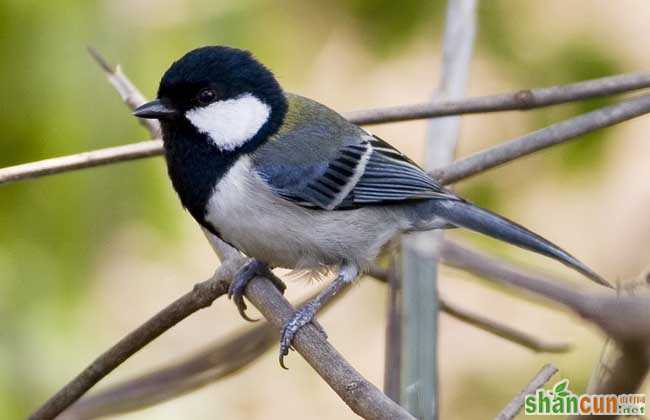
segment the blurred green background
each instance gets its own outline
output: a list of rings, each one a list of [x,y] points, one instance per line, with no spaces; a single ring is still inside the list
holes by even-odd
[[[0,0],[0,166],[137,141],[147,138],[84,49],[91,44],[123,68],[148,97],[154,94],[160,76],[170,63],[189,49],[208,44],[225,44],[251,50],[274,71],[286,89],[311,96],[341,111],[429,100],[438,80],[444,1],[400,0],[271,1],[267,0],[145,0],[65,1]],[[0,418],[22,418],[108,346],[213,271],[216,262],[196,226],[181,209],[169,185],[162,160],[157,158],[0,186]],[[611,279],[630,280],[646,266],[650,242],[650,224],[646,215],[650,199],[648,177],[647,117],[605,130],[458,185],[459,191],[479,203],[519,221],[566,247]],[[649,68],[650,60],[645,52],[650,6],[645,0],[520,1],[516,0],[482,0],[479,11],[479,31],[471,73],[470,93],[475,95],[568,82]],[[554,361],[577,388],[584,386],[601,348],[602,337],[567,314],[520,299],[461,273],[446,271],[440,287],[450,298],[521,327],[574,341],[575,352],[564,356],[536,355],[443,317],[441,359],[443,418],[480,418],[494,415],[546,360]],[[240,375],[163,405],[124,418],[290,418],[354,418],[297,356],[290,357],[291,372],[280,371],[272,353]],[[333,342],[367,377],[381,384],[385,290],[365,280],[323,320]],[[189,319],[121,367],[114,376],[122,379],[187,353],[243,324],[226,301]],[[611,103],[612,99],[600,99],[543,110],[465,117],[459,154],[466,154],[570,116]],[[419,159],[426,125],[424,121],[373,127],[373,131]],[[551,262],[480,237],[453,232],[489,250],[580,282]],[[304,294],[314,286],[292,283],[290,297]],[[277,398],[277,392],[285,393],[289,406]]]

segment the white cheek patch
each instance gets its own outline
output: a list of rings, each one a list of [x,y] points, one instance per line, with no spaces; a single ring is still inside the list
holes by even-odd
[[[270,107],[251,94],[247,93],[235,98],[216,102],[204,107],[195,108],[186,112],[185,117],[202,133],[207,134],[213,143],[221,150],[228,151],[236,149],[254,136],[267,121],[270,114]]]

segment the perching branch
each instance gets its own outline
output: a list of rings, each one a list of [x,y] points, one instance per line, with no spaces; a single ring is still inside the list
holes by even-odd
[[[616,114],[607,116],[597,110],[538,131],[506,143],[509,147],[494,152],[490,151],[489,158],[483,152],[460,161],[442,170],[438,175],[446,183],[451,183],[540,149],[564,142],[582,134],[633,118],[650,111],[650,107],[646,102],[637,104],[638,98],[605,108],[606,113]],[[163,153],[161,140],[156,140],[100,149],[94,151],[54,158],[12,166],[0,169],[0,185],[11,182],[115,163],[160,155]],[[647,87],[650,75],[642,74],[630,74],[595,80],[569,85],[533,90],[533,96],[542,106],[554,104],[551,98],[565,98],[562,100],[578,100],[596,96],[596,91],[606,95]],[[458,109],[443,113],[417,113],[407,107],[401,107],[401,111],[394,111],[395,115],[399,114],[402,119],[416,119],[462,113],[466,103],[472,102],[491,101],[480,98],[470,98],[453,102]],[[350,113],[350,120],[358,124],[362,124],[372,121],[370,117],[375,114],[381,116],[385,111],[379,110],[363,111],[366,115],[360,117]],[[582,127],[576,132],[563,127],[561,132],[557,132],[560,124],[574,124],[578,118]],[[527,96],[516,92],[496,96],[513,98]],[[471,112],[487,112],[492,109],[486,105]],[[387,118],[386,122],[396,121],[398,118]],[[113,75],[124,77],[122,72]],[[112,69],[109,65],[103,69]],[[503,110],[495,107],[494,111]],[[473,108],[467,106],[468,112]],[[525,140],[520,144],[515,142]],[[588,87],[579,87],[584,84]]]
[[[89,419],[133,411],[152,406],[188,393],[224,378],[245,368],[277,344],[278,334],[273,326],[265,322],[238,333],[229,338],[223,339],[184,359],[129,380],[113,385],[106,389],[77,401],[59,416],[59,420],[74,420]],[[489,333],[538,352],[563,352],[569,350],[569,344],[564,342],[551,342],[511,327],[468,310],[441,297],[441,310],[449,315]],[[375,269],[368,274],[381,281],[386,281],[390,277],[387,271]],[[338,295],[322,309],[330,307],[329,303],[337,300],[342,295]],[[385,393],[390,397],[389,389],[385,389]]]
[[[292,342],[292,348],[298,352],[355,413],[366,419],[414,419],[411,415],[364,378],[344,359],[313,324],[308,324],[298,331]],[[246,297],[262,314],[272,324],[280,330],[290,320],[294,313],[292,306],[282,296],[271,282],[259,276],[249,283],[246,289]],[[217,237],[204,231],[208,240],[217,254],[220,258],[237,253],[234,249]]]
[[[298,331],[293,341],[293,347],[346,403],[356,414],[366,419],[414,419],[411,415],[384,394],[372,384],[366,380],[344,359],[315,326],[308,324]],[[264,316],[270,322],[279,329],[289,320],[294,313],[293,309],[272,284],[261,277],[257,277],[249,283],[245,295]]]
[[[558,370],[556,367],[551,364],[546,364],[519,394],[513,398],[501,412],[496,416],[495,420],[510,420],[515,418],[523,406],[526,396],[534,393],[539,388],[546,384],[550,379]]]

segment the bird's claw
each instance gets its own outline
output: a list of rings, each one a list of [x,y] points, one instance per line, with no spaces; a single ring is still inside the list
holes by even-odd
[[[248,283],[257,275],[262,275],[268,278],[282,294],[286,288],[286,285],[270,271],[267,264],[253,258],[240,268],[235,275],[228,289],[228,298],[233,300],[241,316],[246,320],[252,322],[258,321],[258,319],[250,318],[246,313],[247,306],[243,297]]]
[[[286,289],[286,284],[279,278],[267,267],[265,272],[260,273],[263,274],[266,278],[270,280],[276,288],[283,295]]]
[[[302,327],[311,322],[326,338],[327,336],[323,328],[317,322],[314,318],[319,307],[313,302],[309,302],[297,310],[289,321],[284,325],[281,336],[280,345],[279,362],[282,368],[288,369],[284,363],[284,358],[288,353],[293,339],[295,335]]]
[[[246,314],[247,306],[243,298],[245,291],[247,283],[252,277],[246,281],[242,281],[236,284],[234,279],[229,288],[228,293],[228,297],[233,300],[236,306],[241,317],[250,322],[255,322],[260,319],[250,317]]]

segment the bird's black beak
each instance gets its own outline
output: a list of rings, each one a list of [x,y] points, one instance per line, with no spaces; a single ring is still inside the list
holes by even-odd
[[[175,118],[178,114],[177,110],[165,105],[159,100],[157,99],[146,103],[137,108],[132,114],[138,118],[151,119],[167,120]]]

